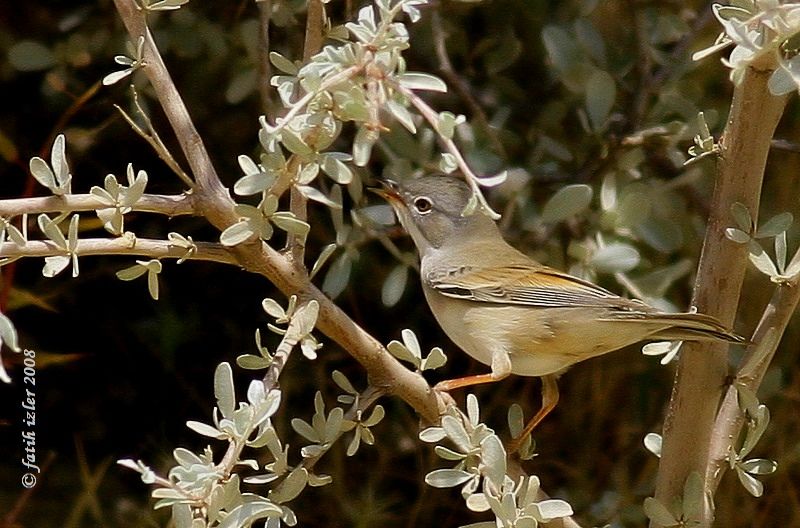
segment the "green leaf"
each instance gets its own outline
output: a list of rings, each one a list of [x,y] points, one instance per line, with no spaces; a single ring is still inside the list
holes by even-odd
[[[767,222],[760,226],[757,231],[755,237],[758,238],[766,238],[776,236],[788,230],[793,222],[793,215],[789,212],[784,212],[770,218]]]
[[[391,271],[383,283],[381,294],[382,303],[387,307],[392,307],[400,300],[405,290],[408,277],[408,268],[404,264],[400,264]]]
[[[585,104],[588,116],[594,131],[601,131],[605,126],[616,99],[616,84],[614,80],[607,72],[601,70],[597,70],[588,78],[585,95]]]
[[[730,208],[731,213],[734,219],[741,230],[747,233],[751,233],[753,229],[753,220],[748,208],[740,202],[734,202]]]
[[[287,58],[280,54],[273,51],[269,53],[269,59],[273,66],[274,66],[279,70],[291,76],[296,76],[298,73],[298,69],[296,65],[291,61]]]
[[[546,223],[556,223],[578,214],[585,210],[590,204],[593,194],[592,188],[584,184],[576,184],[563,187],[547,201],[542,211],[541,220]]]
[[[215,528],[238,528],[251,525],[253,521],[266,517],[280,517],[283,513],[281,507],[271,502],[261,500],[259,501],[247,502],[236,507],[228,513],[225,517]]]
[[[214,390],[217,406],[224,418],[231,418],[235,409],[236,401],[232,370],[230,364],[226,362],[222,362],[216,367],[214,378]]]
[[[570,504],[565,501],[558,499],[547,499],[534,504],[538,512],[538,516],[542,521],[546,523],[552,520],[573,515],[573,510]]]
[[[666,528],[679,526],[679,522],[667,507],[653,497],[647,497],[644,501],[643,508],[646,516],[657,524]]]
[[[291,472],[280,485],[269,494],[269,499],[278,504],[282,504],[291,501],[299,495],[308,484],[308,470],[303,467],[298,467]]]
[[[752,475],[766,475],[774,473],[777,469],[778,465],[775,461],[761,458],[751,459],[742,462],[739,466],[743,470]]]
[[[352,267],[352,261],[350,257],[347,253],[342,253],[334,262],[328,270],[322,284],[322,289],[330,298],[334,299],[344,291],[348,284]]]
[[[629,271],[633,269],[639,264],[640,258],[639,252],[632,246],[622,243],[612,243],[597,250],[591,258],[590,265],[597,271],[603,273],[613,273]]]
[[[661,457],[662,447],[662,438],[660,434],[654,433],[648,433],[644,438],[643,442],[646,449],[655,455],[659,458]]]
[[[44,45],[38,42],[30,40],[23,40],[12,45],[8,51],[8,58],[10,65],[19,71],[27,72],[40,71],[50,68],[56,64],[56,58],[52,51]]]
[[[436,488],[446,488],[460,485],[473,478],[473,474],[467,472],[462,470],[454,469],[439,469],[428,473],[425,477],[425,482],[429,485]]]
[[[748,473],[738,467],[736,467],[736,474],[745,490],[755,497],[758,497],[762,496],[764,490],[763,483]]]
[[[240,221],[239,223],[233,224],[224,230],[220,235],[220,243],[224,246],[229,247],[237,245],[246,241],[254,234],[249,223],[245,221]]]
[[[228,437],[228,435],[209,425],[201,422],[195,421],[187,421],[186,424],[189,428],[198,433],[202,435],[207,436],[218,439],[224,439]]]
[[[413,134],[415,134],[417,130],[413,121],[413,117],[412,115],[405,106],[393,100],[389,100],[387,103],[387,107],[390,112],[407,130]]]
[[[415,73],[406,73],[398,75],[397,78],[401,86],[413,90],[425,90],[445,93],[448,90],[446,84],[439,78],[426,73],[413,72]]]
[[[735,228],[726,228],[725,233],[726,238],[732,241],[740,244],[744,244],[750,242],[750,236],[745,232],[739,229]]]

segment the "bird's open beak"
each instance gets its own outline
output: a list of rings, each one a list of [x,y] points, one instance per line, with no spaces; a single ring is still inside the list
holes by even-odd
[[[370,191],[385,199],[393,206],[403,205],[404,202],[399,191],[399,186],[396,182],[386,179],[388,180],[379,180],[381,187],[374,187],[367,189]]]

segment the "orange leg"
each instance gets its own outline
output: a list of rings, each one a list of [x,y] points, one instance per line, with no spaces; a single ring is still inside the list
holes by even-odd
[[[556,406],[559,400],[559,392],[557,384],[556,377],[552,375],[548,375],[541,378],[542,384],[542,407],[532,419],[527,424],[519,436],[511,440],[507,447],[508,454],[513,454],[518,450],[525,439],[533,430]]]
[[[508,375],[499,377],[491,372],[490,374],[476,375],[442,381],[435,385],[434,389],[441,391],[448,392],[454,389],[476,385],[490,383],[498,381],[506,377]]]

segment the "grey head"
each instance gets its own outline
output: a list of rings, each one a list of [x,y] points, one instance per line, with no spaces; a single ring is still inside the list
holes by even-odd
[[[463,213],[472,195],[471,188],[462,180],[451,176],[429,175],[398,184],[390,181],[384,182],[385,190],[379,193],[387,199],[394,209],[402,225],[411,236],[421,254],[430,250],[439,249],[445,244],[452,245],[478,238],[499,236],[499,232],[495,223],[478,208],[470,214]]]

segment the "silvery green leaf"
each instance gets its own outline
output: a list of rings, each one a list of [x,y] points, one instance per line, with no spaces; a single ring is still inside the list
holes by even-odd
[[[791,73],[781,64],[771,75],[768,81],[768,88],[770,93],[774,96],[781,96],[789,93],[798,90],[798,85]]]
[[[524,427],[524,418],[522,409],[520,405],[514,403],[509,408],[507,416],[507,422],[509,426],[509,430],[513,438],[518,438],[522,432]]]
[[[600,198],[600,202],[602,210],[607,211],[614,210],[617,202],[617,189],[615,173],[614,172],[610,172],[605,175],[601,184]]]
[[[490,505],[484,493],[473,493],[466,498],[466,504],[467,508],[471,511],[478,512],[482,512],[490,510]],[[492,528],[496,528],[496,523],[492,523],[488,525]],[[470,526],[476,526],[474,525],[467,525]]]
[[[314,153],[312,148],[308,146],[300,136],[295,132],[288,128],[284,128],[281,132],[281,140],[284,146],[291,152],[300,156],[308,156]]]
[[[158,300],[159,296],[159,291],[158,274],[161,270],[155,271],[152,269],[148,269],[148,273],[147,277],[148,281],[148,291],[152,299]]]
[[[585,94],[585,104],[588,116],[593,130],[600,131],[604,128],[616,99],[616,84],[613,78],[607,72],[600,70],[596,70],[589,78],[587,82]]]
[[[416,127],[414,123],[412,115],[405,106],[394,100],[387,100],[387,107],[390,112],[407,130],[413,134],[416,134]]]
[[[430,352],[427,357],[423,360],[420,366],[420,370],[431,370],[439,368],[447,363],[447,358],[442,349],[438,347],[434,347]]]
[[[420,345],[418,340],[414,332],[410,329],[403,329],[401,333],[403,342],[406,346],[416,358],[421,358],[422,354]]]
[[[419,368],[421,362],[421,358],[414,356],[412,352],[403,344],[393,339],[386,347],[389,352],[398,359],[412,363],[417,368]]]
[[[338,386],[347,393],[354,395],[358,394],[358,391],[356,391],[352,384],[346,376],[340,371],[334,370],[332,373],[332,378],[335,383]]]
[[[459,528],[497,528],[497,525],[495,521],[482,521],[484,522],[472,523],[467,525],[463,525]],[[464,2],[469,2],[482,1],[484,0],[458,0]]]
[[[286,503],[294,499],[301,493],[308,483],[308,471],[303,467],[299,467],[292,471],[278,487],[270,492],[269,496],[270,500],[278,504]]]
[[[481,186],[486,187],[491,187],[499,185],[505,182],[508,176],[508,172],[504,170],[497,174],[492,176],[481,177],[477,177],[476,180]]]
[[[269,188],[275,181],[275,176],[262,172],[255,173],[244,176],[235,182],[234,187],[234,192],[240,196],[248,196],[262,192]]]
[[[224,439],[229,436],[216,428],[204,423],[196,421],[187,421],[186,424],[189,428],[198,433],[202,435],[207,436],[218,439]]]
[[[101,187],[97,186],[92,186],[90,190],[90,194],[94,196],[100,203],[104,205],[115,206],[116,202],[115,198],[105,189]]]
[[[330,484],[333,480],[330,475],[323,475],[309,474],[308,481],[308,485],[312,487],[319,487],[324,486]]]
[[[775,461],[761,458],[751,459],[741,462],[739,466],[743,470],[753,475],[766,475],[774,473],[777,469],[778,465]]]
[[[292,316],[287,332],[287,336],[291,336],[299,339],[310,333],[313,329],[316,323],[319,311],[319,302],[313,299],[298,308]]]
[[[447,92],[447,85],[439,78],[429,74],[416,72],[412,73],[408,72],[396,76],[401,86],[413,90],[424,90],[440,92],[444,93]]]
[[[192,528],[192,510],[190,505],[185,503],[179,503],[172,506],[172,520],[175,528]]]
[[[341,407],[336,407],[331,410],[325,423],[324,434],[323,440],[327,443],[334,442],[342,430],[343,424],[343,418],[344,412]]]
[[[300,172],[299,176],[295,182],[301,185],[307,185],[313,181],[318,176],[320,168],[320,164],[313,162],[305,165]]]
[[[273,66],[274,66],[279,70],[289,75],[294,76],[298,75],[298,68],[293,62],[282,55],[274,51],[269,53],[269,59]]]
[[[666,527],[674,527],[679,525],[679,522],[667,507],[653,497],[647,497],[644,501],[643,507],[645,515],[657,524]]]
[[[473,478],[473,474],[467,472],[462,470],[454,469],[439,469],[428,473],[425,477],[425,482],[429,485],[436,488],[443,488],[454,487],[464,483]]]
[[[116,71],[109,74],[103,77],[102,82],[103,86],[109,86],[114,84],[128,76],[132,74],[135,68],[127,68],[127,69]]]
[[[249,526],[256,520],[268,517],[280,517],[283,513],[281,507],[271,502],[261,500],[259,501],[247,502],[240,505],[231,510],[220,523],[216,525],[216,528],[239,528],[245,526]]]
[[[329,155],[324,157],[324,160],[322,166],[323,171],[332,179],[339,184],[346,185],[353,181],[353,173],[348,166],[339,159],[333,156]]]
[[[738,467],[736,467],[736,474],[745,490],[755,497],[759,497],[762,496],[764,488],[762,483],[757,479],[748,473]]]
[[[492,434],[484,439],[481,443],[481,460],[483,467],[482,472],[493,484],[499,488],[503,483],[506,473],[506,452],[500,440],[496,435]]]
[[[589,264],[597,271],[603,273],[613,273],[629,271],[633,269],[639,264],[640,258],[639,252],[633,247],[627,244],[621,243],[612,243],[597,250],[592,257]]]
[[[347,253],[343,253],[340,257],[335,260],[328,270],[322,284],[322,289],[330,298],[335,299],[338,295],[342,293],[347,286],[352,268],[352,261],[350,257]]]
[[[378,132],[365,126],[360,126],[357,131],[353,143],[353,159],[356,166],[362,167],[366,165],[370,158],[373,146],[379,138]]]
[[[735,228],[725,228],[725,237],[734,242],[741,244],[748,243],[750,240],[750,236],[745,232],[739,229]]]
[[[441,418],[441,425],[450,440],[463,452],[468,452],[473,448],[470,437],[461,421],[454,417],[449,415],[447,415]]]
[[[460,461],[466,458],[468,456],[465,454],[459,453],[446,447],[437,445],[434,449],[435,453],[443,459],[451,461]]]
[[[224,418],[231,418],[235,409],[236,401],[232,370],[230,364],[226,362],[222,362],[217,366],[214,376],[214,390],[217,406]]]
[[[477,398],[473,393],[468,394],[466,399],[467,415],[469,421],[473,426],[477,426],[480,421],[480,415],[479,404]]]
[[[548,200],[543,209],[541,217],[542,221],[548,223],[555,223],[576,215],[588,208],[592,198],[593,192],[590,186],[583,184],[576,184],[574,185],[568,185],[562,188]]]
[[[352,439],[347,448],[346,452],[346,456],[350,457],[354,455],[358,450],[360,446],[361,438],[361,428],[356,428]]]
[[[369,221],[382,226],[390,226],[395,224],[395,217],[393,209],[388,204],[378,204],[369,206],[359,209],[359,214],[369,219]]]
[[[747,427],[745,439],[742,447],[739,452],[739,457],[744,457],[753,449],[760,439],[768,426],[770,418],[769,409],[763,404],[758,406],[758,409],[753,417],[755,423],[752,425]]]
[[[447,438],[447,434],[443,428],[439,427],[428,427],[419,432],[419,439],[430,444],[436,443],[441,441]]]
[[[271,316],[278,320],[285,320],[287,316],[286,312],[284,310],[276,300],[269,298],[265,298],[262,302],[262,307],[265,312]]]
[[[701,517],[706,498],[704,488],[703,480],[698,471],[693,471],[688,476],[684,485],[682,506],[684,519],[696,520]]]
[[[69,264],[72,259],[68,256],[50,256],[45,258],[45,265],[42,271],[43,276],[50,278],[53,277],[65,269]]]
[[[171,488],[159,488],[151,491],[151,498],[167,498],[178,499],[182,500],[186,499],[185,493],[184,493],[179,490]]]
[[[452,154],[448,153],[442,153],[438,166],[441,171],[446,174],[449,174],[455,171],[458,167],[457,160]]]
[[[311,425],[307,422],[303,420],[298,418],[291,419],[291,425],[294,430],[299,434],[308,440],[315,443],[323,441],[320,436]]]
[[[250,476],[243,479],[243,482],[250,484],[261,485],[270,483],[277,479],[280,475],[273,473],[269,473],[267,474]]]
[[[45,214],[40,214],[37,218],[37,222],[40,229],[47,237],[61,249],[65,251],[68,249],[66,239],[55,221],[49,218],[49,216]]]
[[[326,196],[322,192],[315,188],[310,186],[302,185],[295,186],[301,194],[310,199],[336,209],[341,208],[341,205],[332,200]]]
[[[149,4],[145,8],[146,11],[170,11],[178,9],[189,2],[189,0],[160,0]]]
[[[144,266],[137,264],[136,265],[117,271],[116,275],[120,280],[127,281],[135,280],[137,278],[143,275],[148,271]]]
[[[364,427],[373,427],[382,421],[385,416],[385,410],[382,405],[378,404],[375,407],[369,417],[365,421],[364,419],[362,423]]]
[[[779,275],[777,268],[767,253],[759,245],[752,241],[749,247],[749,259],[757,269],[767,276],[772,277]]]
[[[18,344],[18,336],[15,327],[9,318],[4,314],[0,313],[0,347],[4,344],[17,353],[21,350]],[[4,379],[2,380],[7,382],[8,382]]]
[[[383,283],[381,294],[382,303],[387,307],[392,307],[399,301],[405,291],[408,275],[408,268],[404,264],[400,264],[391,271]]]
[[[51,163],[54,174],[59,186],[63,187],[69,180],[69,169],[65,153],[65,137],[63,134],[59,134],[54,141],[51,151]],[[64,189],[68,192],[69,192],[69,189]]]
[[[649,433],[644,437],[644,441],[643,441],[645,448],[659,458],[661,457],[662,445],[662,438],[660,434],[654,433]]]
[[[262,356],[257,356],[253,354],[244,354],[236,357],[236,364],[241,368],[248,370],[260,370],[269,367],[272,362],[273,361]]]
[[[748,208],[740,202],[734,202],[731,206],[730,210],[734,219],[741,230],[747,233],[751,233],[753,230],[753,220]]]
[[[296,217],[293,213],[281,211],[282,212],[277,212],[270,217],[270,220],[279,228],[289,233],[299,237],[304,242],[310,230],[310,225],[306,222]]]
[[[130,184],[124,195],[122,202],[122,206],[131,207],[143,196],[148,180],[147,173],[143,170],[139,170],[136,176]],[[129,180],[133,173],[133,168],[131,163],[128,166]]]
[[[313,279],[314,277],[324,265],[333,253],[334,253],[338,246],[335,244],[329,244],[323,248],[313,265],[308,279]]]
[[[778,269],[782,274],[786,268],[787,246],[787,236],[786,231],[782,231],[780,234],[776,235],[774,240],[775,246],[775,250],[776,262]]]
[[[770,218],[768,221],[759,227],[755,235],[756,238],[767,238],[779,235],[779,234],[784,232],[790,227],[793,222],[793,215],[789,212],[784,212]]]
[[[226,228],[220,235],[220,243],[224,246],[229,247],[237,245],[246,241],[254,235],[252,228],[248,222],[244,221],[240,221]]]
[[[569,516],[573,514],[573,510],[568,502],[558,499],[548,499],[534,504],[534,506],[537,511],[536,519],[545,522],[549,522],[550,520]]]

